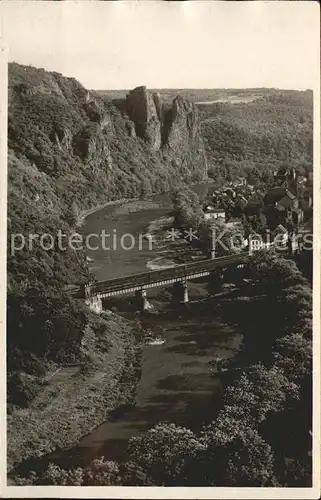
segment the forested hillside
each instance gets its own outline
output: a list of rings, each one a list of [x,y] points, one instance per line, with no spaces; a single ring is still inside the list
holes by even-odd
[[[254,167],[262,171],[272,172],[281,166],[294,167],[305,172],[312,169],[313,145],[313,97],[311,91],[302,92],[296,91],[276,91],[249,103],[240,103],[236,104],[220,103],[198,105],[202,118],[202,133],[204,138],[208,160],[209,174],[214,177],[220,176],[226,178],[244,175],[251,171]]]
[[[170,189],[178,182],[189,183],[206,180],[209,162],[210,174],[217,180],[249,172],[254,168],[271,171],[284,163],[307,170],[312,169],[312,101],[310,93],[270,94],[249,104],[216,104],[196,107],[183,97],[176,97],[171,104],[164,104],[160,95],[140,87],[113,101],[85,88],[74,79],[40,69],[11,64],[9,70],[8,177],[8,283],[7,308],[8,428],[8,463],[10,468],[22,460],[66,445],[70,446],[95,425],[106,418],[108,411],[130,400],[136,374],[138,334],[133,324],[113,314],[104,314],[99,319],[80,301],[71,298],[67,292],[68,285],[91,280],[83,254],[68,248],[61,250],[55,240],[59,231],[67,235],[74,232],[82,211],[119,198],[143,197]],[[75,365],[79,368],[71,383],[61,382],[52,389],[49,380],[59,367],[68,368]],[[39,238],[29,245],[29,235],[53,235],[55,245],[47,250],[39,243]],[[14,237],[16,245],[25,240],[26,244],[14,252],[12,246]]]
[[[74,79],[40,69],[11,64],[9,68],[9,125],[8,129],[9,161],[8,235],[21,233],[26,237],[31,233],[56,235],[59,229],[67,235],[77,222],[79,211],[121,197],[141,196],[168,189],[175,179],[190,181],[203,179],[206,175],[206,160],[200,135],[197,109],[182,99],[175,100],[165,117],[152,95],[142,88],[132,92],[128,101],[115,105],[88,91]],[[25,249],[8,257],[8,331],[9,367],[16,369],[17,349],[30,349],[36,355],[42,356],[52,350],[48,341],[54,329],[62,337],[68,322],[61,312],[53,325],[48,326],[47,315],[61,307],[61,299],[69,312],[75,307],[61,295],[66,285],[88,279],[88,273],[81,257],[70,250],[61,253],[57,248],[48,252],[38,247],[34,250]],[[79,332],[83,327],[81,311],[76,311],[74,324],[69,326]],[[57,299],[57,305],[44,303],[42,299],[52,292]],[[68,350],[74,351],[71,332],[68,331]],[[30,299],[36,302],[36,310],[28,311]],[[60,344],[53,349],[58,353],[63,348]],[[157,146],[151,141],[160,137]]]

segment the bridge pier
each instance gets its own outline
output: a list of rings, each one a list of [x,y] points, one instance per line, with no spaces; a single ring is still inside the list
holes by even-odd
[[[98,314],[100,314],[103,310],[101,297],[97,296],[93,296],[91,297],[87,297],[85,301],[86,305],[94,312]]]
[[[180,282],[181,294],[182,292],[181,298],[181,302],[183,303],[187,303],[189,302],[188,289],[187,281],[185,280],[184,280]]]
[[[139,306],[140,307],[142,311],[146,311],[152,308],[151,304],[148,302],[147,298],[147,294],[145,289],[143,287],[143,289],[136,291],[135,294],[138,300]]]

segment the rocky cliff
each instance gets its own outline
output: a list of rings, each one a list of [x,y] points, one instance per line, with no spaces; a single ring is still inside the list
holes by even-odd
[[[11,63],[9,67],[9,120],[8,139],[11,156],[31,165],[44,175],[58,189],[67,207],[74,201],[82,208],[88,208],[98,203],[121,197],[141,196],[169,189],[175,181],[196,182],[207,178],[207,169],[205,151],[200,132],[200,126],[197,108],[178,96],[169,107],[163,105],[158,94],[149,92],[145,87],[139,87],[128,93],[126,99],[117,102],[104,99],[94,91],[89,91],[73,78],[66,78],[57,73]]]
[[[144,87],[137,87],[127,95],[125,103],[125,109],[135,126],[136,134],[150,144],[153,149],[158,150],[161,146],[161,125],[162,119],[161,112],[162,112],[160,99],[158,95],[150,92]]]

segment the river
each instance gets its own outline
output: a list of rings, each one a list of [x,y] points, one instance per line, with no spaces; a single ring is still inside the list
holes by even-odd
[[[161,313],[144,315],[142,320],[147,327],[161,336],[163,343],[156,345],[146,345],[143,351],[141,376],[137,389],[136,405],[119,412],[115,412],[107,422],[103,423],[82,439],[75,453],[86,462],[93,458],[104,455],[110,459],[123,459],[126,455],[127,439],[151,427],[159,421],[170,421],[196,429],[204,422],[209,421],[221,399],[222,393],[222,385],[219,376],[211,372],[209,362],[218,357],[235,355],[239,348],[242,336],[215,314],[200,313],[200,303],[196,300],[187,306],[170,307],[159,289],[149,291],[149,299],[154,306],[153,312],[162,311]],[[171,205],[168,195],[158,195],[147,201],[123,203],[107,207],[88,216],[82,228],[82,234],[99,233],[104,229],[108,234],[116,234],[118,239],[125,233],[131,233],[135,238],[140,234],[144,234],[152,221],[170,216]],[[150,249],[147,240],[143,240],[143,247],[126,250],[118,246],[117,250],[104,250],[100,247],[96,250],[87,251],[91,269],[99,280],[112,278],[145,271],[156,262],[166,264],[166,242]],[[199,282],[189,285],[192,300],[203,295],[206,290],[206,283]],[[126,308],[126,301],[119,300],[115,303],[119,314],[131,315]],[[211,186],[210,184],[201,184],[194,187],[201,199]]]

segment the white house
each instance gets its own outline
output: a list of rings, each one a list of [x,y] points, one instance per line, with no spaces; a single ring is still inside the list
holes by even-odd
[[[287,229],[281,224],[279,224],[276,229],[275,232],[275,236],[277,244],[281,246],[287,244],[289,237],[289,235]]]
[[[223,209],[215,208],[210,205],[208,205],[203,209],[204,213],[205,220],[218,220],[225,221],[226,217],[225,211]]]

